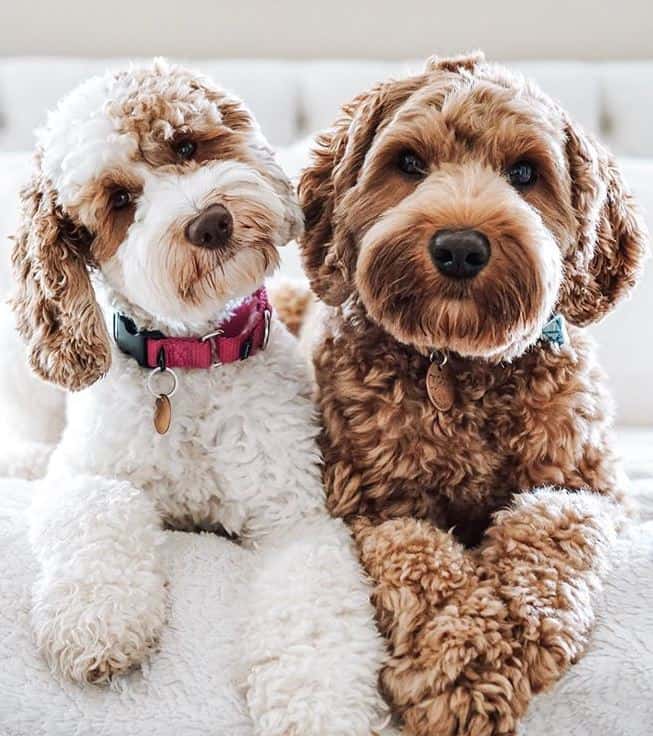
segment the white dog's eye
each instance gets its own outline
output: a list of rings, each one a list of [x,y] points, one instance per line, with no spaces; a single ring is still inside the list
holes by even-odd
[[[174,144],[175,150],[180,157],[184,160],[188,160],[192,158],[195,153],[197,149],[196,143],[189,139],[181,139]]]
[[[123,209],[131,203],[132,199],[132,195],[127,189],[117,189],[111,193],[109,202],[112,209],[116,210]]]
[[[530,162],[526,160],[519,160],[508,168],[507,175],[511,185],[517,188],[522,188],[532,186],[537,181],[538,175],[535,166]]]
[[[411,176],[423,176],[426,172],[426,167],[424,162],[414,151],[408,150],[404,150],[399,155],[397,163],[398,167],[402,172]]]

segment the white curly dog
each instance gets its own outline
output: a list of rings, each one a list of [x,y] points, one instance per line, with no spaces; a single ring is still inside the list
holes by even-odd
[[[41,570],[35,587],[32,619],[37,642],[54,671],[77,681],[104,682],[140,663],[153,651],[166,620],[166,582],[157,552],[165,528],[218,531],[255,554],[242,656],[246,700],[257,735],[369,736],[386,714],[376,684],[384,653],[374,625],[367,587],[342,522],[329,518],[324,508],[309,378],[293,339],[271,313],[262,283],[278,262],[277,249],[299,232],[302,223],[293,192],[249,112],[240,101],[197,74],[159,62],[90,80],[65,97],[40,133],[34,177],[23,193],[22,224],[12,253],[17,289],[13,305],[35,374],[70,391],[66,424],[31,512],[31,542]],[[17,355],[4,355],[2,360],[15,364]]]

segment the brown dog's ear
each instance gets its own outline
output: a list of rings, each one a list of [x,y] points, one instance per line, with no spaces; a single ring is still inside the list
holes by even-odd
[[[356,246],[345,224],[343,215],[338,206],[343,197],[356,183],[367,152],[381,124],[420,85],[417,77],[410,79],[383,83],[360,95],[344,107],[334,127],[318,135],[312,154],[312,163],[303,171],[299,184],[299,197],[305,220],[305,231],[300,243],[305,268],[315,292],[325,303],[335,306],[341,304],[351,292],[356,259]]]
[[[485,62],[485,56],[483,52],[479,50],[475,50],[465,54],[459,55],[452,57],[444,57],[432,56],[427,59],[425,66],[425,72],[430,73],[436,71],[460,72],[461,70],[472,71],[478,66]]]
[[[614,159],[602,146],[572,124],[568,122],[566,147],[571,183],[572,204],[577,222],[576,242],[565,258],[565,278],[561,291],[559,308],[571,322],[580,326],[599,320],[630,290],[637,280],[647,249],[648,233],[642,217],[632,195],[626,186]]]
[[[91,285],[87,267],[89,232],[75,226],[63,214],[57,204],[54,190],[41,173],[37,173],[30,184],[22,192],[22,222],[16,240],[12,256],[17,292],[12,302],[20,333],[26,339],[31,366],[40,377],[71,390],[79,390],[88,386],[105,374],[110,367],[111,357],[108,334]]]

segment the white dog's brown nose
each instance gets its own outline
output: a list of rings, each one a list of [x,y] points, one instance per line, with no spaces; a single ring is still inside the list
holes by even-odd
[[[488,263],[490,256],[490,245],[487,237],[480,231],[469,229],[463,230],[444,230],[437,232],[430,242],[429,248],[431,257],[435,265],[443,275],[453,278],[470,278],[476,276]]]
[[[208,207],[187,225],[185,232],[187,239],[194,245],[207,248],[215,248],[225,245],[233,233],[233,219],[227,208],[221,204],[213,204]]]

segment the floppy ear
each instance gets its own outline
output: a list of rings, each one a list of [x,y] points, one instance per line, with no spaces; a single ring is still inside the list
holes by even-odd
[[[468,53],[451,57],[444,57],[432,56],[427,59],[425,66],[425,72],[430,73],[436,71],[440,71],[459,72],[465,70],[470,72],[474,71],[477,66],[485,63],[485,54],[480,50],[475,50]]]
[[[566,147],[571,183],[572,202],[577,224],[576,242],[565,258],[565,278],[561,291],[559,308],[571,322],[580,326],[599,320],[630,290],[637,280],[647,248],[648,232],[634,199],[623,180],[614,158],[598,142],[568,122],[566,126],[567,142]]]
[[[266,142],[255,146],[255,151],[265,167],[268,176],[284,207],[284,231],[282,237],[283,245],[287,244],[290,240],[299,238],[303,232],[303,215],[299,205],[295,188],[278,162],[273,151]]]
[[[317,136],[312,155],[312,163],[303,171],[299,184],[299,197],[305,220],[305,231],[300,243],[304,264],[313,289],[322,300],[333,306],[341,304],[353,290],[353,277],[356,261],[356,245],[344,221],[344,214],[338,206],[347,192],[355,186],[367,152],[380,126],[392,113],[419,85],[418,77],[410,79],[383,83],[360,95],[343,107],[342,114],[333,127]]]
[[[41,173],[37,173],[30,184],[22,192],[22,223],[17,235],[12,257],[17,291],[12,303],[20,332],[27,342],[29,358],[33,370],[42,378],[71,390],[80,390],[90,385],[106,373],[110,366],[111,356],[107,330],[96,302],[87,267],[90,236],[86,230],[75,226],[61,211],[57,204],[54,190]]]

